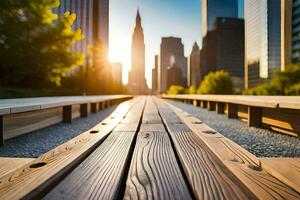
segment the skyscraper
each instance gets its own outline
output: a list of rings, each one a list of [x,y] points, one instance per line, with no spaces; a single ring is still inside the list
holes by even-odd
[[[292,62],[295,63],[300,63],[300,0],[293,0],[293,4],[292,19]]]
[[[158,73],[159,59],[158,55],[155,55],[155,66],[152,70],[152,94],[157,94],[158,90]]]
[[[195,42],[189,59],[188,79],[188,86],[190,86],[199,87],[201,79],[200,70],[200,50],[198,45],[197,42]]]
[[[227,1],[221,0],[202,0],[202,37],[206,37],[207,32],[212,30],[217,17],[238,17],[238,0],[225,0]]]
[[[131,62],[132,64],[132,68],[130,72],[129,73],[129,84],[128,82],[129,89],[131,93],[137,95],[146,94],[148,93],[148,89],[145,77],[145,52],[144,35],[142,26],[141,21],[141,17],[139,11],[137,11],[136,21],[136,25],[133,33],[132,40],[132,58]]]
[[[300,0],[282,0],[281,15],[282,24],[281,31],[281,65],[281,69],[284,70],[287,65],[293,63],[299,63],[300,61],[300,13]]]
[[[161,93],[166,92],[168,88],[167,85],[167,68],[174,65],[174,64],[181,70],[183,79],[183,80],[179,82],[183,82],[185,87],[187,84],[187,59],[184,55],[184,46],[182,42],[181,38],[171,37],[163,37],[162,40],[160,50],[160,63],[158,73],[158,84],[159,92]]]
[[[267,81],[273,78],[274,72],[281,69],[281,33],[282,29],[281,12],[281,0],[245,0],[245,46],[246,50],[245,59],[245,88],[250,88]]]
[[[100,2],[99,9],[99,14],[100,12],[99,19],[99,37],[102,43],[104,43],[107,48],[109,47],[109,0],[97,0]]]
[[[233,80],[234,84],[234,88],[237,92],[241,92],[244,87],[244,54],[245,50],[244,43],[244,21],[243,19],[223,17],[218,17],[215,23],[214,29],[211,31],[209,31],[203,40],[203,46],[201,52],[201,78],[203,79],[205,75],[212,71],[223,70],[229,73]]]
[[[75,30],[80,28],[84,35],[84,39],[76,43],[72,48],[73,51],[80,51],[87,55],[87,46],[89,45],[93,46],[96,41],[101,41],[107,49],[108,48],[109,18],[109,0],[61,0],[58,8],[54,10],[59,16],[63,15],[65,12],[76,13],[76,19],[72,28]],[[91,57],[91,61],[93,60]]]

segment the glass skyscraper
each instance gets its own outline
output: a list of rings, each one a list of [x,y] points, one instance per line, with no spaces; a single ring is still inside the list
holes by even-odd
[[[108,49],[109,19],[109,0],[60,0],[60,6],[53,11],[60,16],[66,12],[75,13],[76,15],[76,19],[72,27],[74,31],[75,30],[80,29],[84,35],[84,39],[78,42],[72,46],[72,51],[80,51],[87,55],[87,49],[88,45],[94,45],[96,40],[101,41]],[[93,61],[92,57],[90,61]]]
[[[281,66],[281,25],[282,27],[281,18],[281,0],[245,0],[245,70],[245,88],[251,88],[272,78],[276,70],[280,70]]]
[[[292,19],[292,62],[295,63],[299,63],[300,61],[300,0],[293,0]]]
[[[209,31],[213,30],[215,21],[216,21],[217,17],[238,17],[238,0],[225,0],[227,1],[221,0],[202,0],[202,36],[205,37],[208,31]]]

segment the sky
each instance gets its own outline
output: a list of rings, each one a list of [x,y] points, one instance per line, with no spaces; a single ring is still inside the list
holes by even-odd
[[[138,8],[140,10],[144,32],[146,49],[146,77],[149,88],[151,86],[152,68],[154,68],[154,55],[159,54],[161,38],[170,36],[181,37],[185,48],[185,56],[189,55],[195,40],[201,46],[201,0],[110,0],[110,11],[109,58],[111,62],[120,62],[123,66],[123,83],[127,84],[128,80],[128,73],[131,68],[131,45],[132,35],[135,24],[135,19]],[[238,0],[242,3],[239,4],[241,17],[243,14],[242,9],[243,5],[242,0]]]

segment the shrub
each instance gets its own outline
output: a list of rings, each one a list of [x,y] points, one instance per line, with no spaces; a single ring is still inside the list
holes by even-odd
[[[232,94],[233,92],[233,83],[229,73],[226,72],[221,70],[222,71],[211,72],[206,76],[205,77],[203,81],[202,81],[198,90],[198,93],[203,94]]]
[[[177,85],[174,85],[170,86],[170,87],[167,92],[167,94],[172,95],[180,94],[184,94],[185,92],[185,88],[182,86]]]

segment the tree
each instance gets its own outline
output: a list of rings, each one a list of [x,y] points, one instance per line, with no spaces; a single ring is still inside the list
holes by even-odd
[[[177,85],[174,85],[170,86],[169,90],[168,88],[167,94],[172,95],[181,94],[185,94],[186,91],[184,87],[182,86]]]
[[[82,64],[83,56],[80,52],[75,53],[71,51],[70,47],[76,42],[83,38],[80,29],[73,31],[71,27],[76,17],[75,14],[66,13],[59,17],[51,11],[60,5],[58,0],[7,0],[1,2],[0,7],[0,65],[1,69],[0,78],[0,82],[1,86],[40,88],[51,85],[60,85],[61,78],[67,75],[65,74],[74,67]]]
[[[222,71],[211,72],[206,76],[205,77],[203,81],[202,81],[198,90],[198,93],[203,94],[232,94],[233,92],[233,83],[229,73],[226,72],[221,70]]]
[[[249,95],[300,95],[300,64],[292,64],[294,65],[289,65],[287,66],[285,71],[281,72],[280,71],[276,72],[273,79],[268,83],[263,84],[259,85],[258,86],[244,91],[244,94]]]

